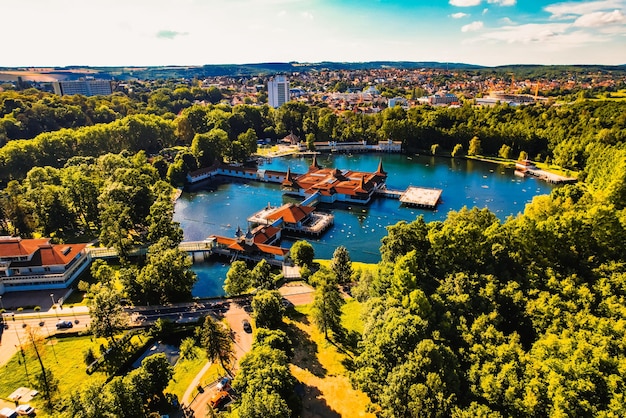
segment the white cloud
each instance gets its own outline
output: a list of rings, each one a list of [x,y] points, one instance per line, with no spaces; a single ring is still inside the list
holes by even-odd
[[[509,25],[513,25],[516,23],[513,21],[508,17],[505,17],[501,19],[500,18],[499,23],[500,23],[507,26]]]
[[[488,0],[488,3],[493,4],[497,4],[503,6],[512,6],[516,5],[517,0]]]
[[[484,8],[482,12],[482,15],[486,15],[487,14],[489,10],[488,8]]]
[[[306,19],[311,20],[315,19],[314,18],[313,14],[307,11],[303,12],[301,12],[301,16]]]
[[[461,12],[457,13],[454,13],[449,16],[455,19],[461,19],[461,18],[469,16],[469,14]]]
[[[574,23],[574,26],[581,27],[597,27],[606,25],[610,24],[623,23],[626,21],[624,16],[620,10],[615,10],[611,12],[595,12],[580,16]]]
[[[471,32],[478,31],[482,29],[484,25],[482,21],[475,21],[471,23],[463,26],[462,25],[461,31],[464,32]]]
[[[470,41],[473,42],[497,41],[509,44],[537,44],[542,47],[556,49],[560,47],[580,47],[583,43],[598,42],[604,42],[606,39],[581,30],[571,31],[572,24],[562,23],[551,23],[547,24],[527,24],[515,26],[506,26],[493,30],[483,32],[480,36]]]
[[[545,7],[544,10],[550,13],[552,19],[568,19],[574,17],[600,11],[604,11],[614,9],[618,9],[624,7],[623,1],[617,0],[601,0],[597,1],[573,2],[556,3]]]
[[[482,0],[449,0],[449,4],[453,6],[462,7],[467,7],[476,6],[480,4]]]

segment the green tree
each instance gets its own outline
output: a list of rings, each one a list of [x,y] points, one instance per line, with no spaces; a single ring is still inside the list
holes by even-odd
[[[280,294],[277,290],[260,290],[253,298],[251,304],[253,310],[253,314],[257,327],[272,329],[275,329],[281,326],[284,310],[281,301],[282,298]]]
[[[301,266],[306,266],[311,267],[315,256],[314,250],[311,244],[304,240],[301,240],[294,243],[290,249],[290,253],[291,257],[296,265]]]
[[[178,222],[172,221],[174,210],[174,205],[171,198],[159,198],[154,202],[150,208],[150,214],[147,219],[148,227],[148,240],[153,243],[156,242],[162,238],[167,237],[175,243],[178,244],[183,240],[183,232]]]
[[[309,134],[306,134],[306,140],[307,150],[314,152],[315,150],[315,134],[311,133],[307,133]]]
[[[89,292],[91,296],[89,300],[90,316],[91,320],[90,327],[90,331],[97,337],[103,337],[108,338],[112,345],[116,345],[115,336],[117,333],[128,325],[128,316],[124,310],[121,303],[121,293],[115,288],[113,284],[108,284],[98,284],[92,285]]]
[[[452,157],[460,157],[464,156],[464,150],[462,145],[460,144],[456,144],[453,149],[452,153],[451,154]]]
[[[238,393],[245,394],[252,394],[265,392],[270,394],[274,393],[287,402],[292,410],[295,403],[293,388],[295,384],[295,379],[291,373],[287,356],[283,351],[266,346],[261,346],[246,354],[241,360],[239,372],[233,382],[233,387]]]
[[[191,360],[195,359],[199,356],[196,351],[196,343],[193,337],[186,337],[181,341],[180,348],[180,354],[181,358],[187,360]]]
[[[327,275],[321,275],[319,272],[314,275],[316,285],[312,307],[312,313],[314,321],[321,332],[323,332],[326,339],[328,339],[329,331],[337,332],[340,328],[341,312],[341,307],[344,302],[340,294],[335,281]]]
[[[132,293],[140,298],[140,302],[146,302],[154,304],[161,304],[185,301],[191,299],[191,291],[198,278],[191,269],[191,262],[185,252],[181,251],[169,237],[164,237],[149,247],[146,264],[141,270],[132,286],[138,288]]]
[[[236,295],[245,293],[250,290],[253,285],[253,277],[251,272],[244,261],[234,261],[231,265],[227,273],[224,283],[224,291],[229,295]]]
[[[503,144],[498,153],[498,154],[501,158],[508,159],[509,159],[512,151],[511,147],[506,144]]]
[[[405,221],[401,221],[394,225],[387,227],[387,235],[382,238],[380,251],[383,262],[394,262],[399,257],[404,255],[412,250],[416,250],[418,257],[422,258],[426,258],[431,246],[428,236],[429,227],[424,220],[423,216],[419,216],[415,221],[408,223]]]
[[[290,359],[293,355],[293,344],[291,340],[288,336],[285,331],[278,329],[270,329],[259,327],[254,334],[253,349],[263,345],[283,351]]]
[[[481,154],[482,152],[480,139],[476,136],[474,136],[470,141],[468,150],[468,154],[469,156],[473,156]]]
[[[345,284],[351,282],[353,272],[352,268],[352,264],[349,253],[346,247],[342,246],[338,246],[334,251],[330,266],[339,284]]]
[[[163,353],[159,353],[157,354],[151,355],[143,359],[141,368],[147,373],[149,385],[149,394],[162,396],[164,391],[173,375],[173,368],[169,363],[165,354]]]
[[[251,281],[253,286],[257,288],[264,289],[270,289],[275,287],[275,282],[272,276],[271,271],[271,265],[264,259],[263,259],[257,263],[251,272]]]
[[[242,418],[288,418],[292,416],[291,411],[286,402],[278,393],[262,390],[259,392],[252,392],[248,391],[243,394],[237,412],[238,416]]]
[[[110,411],[113,417],[128,418],[145,417],[144,402],[130,378],[115,376],[106,387],[106,391],[109,396],[103,403]]]
[[[224,325],[214,320],[210,317],[206,317],[203,325],[198,334],[201,346],[205,349],[207,356],[210,361],[218,360],[224,369],[228,371],[230,362],[234,358],[233,343],[229,331],[224,326]]]

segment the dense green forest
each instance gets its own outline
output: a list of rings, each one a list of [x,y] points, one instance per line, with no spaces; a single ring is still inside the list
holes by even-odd
[[[458,144],[467,151],[473,138],[480,140],[480,154],[496,156],[502,154],[515,158],[522,152],[534,160],[547,161],[568,169],[582,170],[593,151],[591,145],[618,146],[624,142],[626,133],[626,103],[617,101],[597,101],[581,100],[567,105],[553,106],[538,104],[530,106],[512,107],[505,104],[485,108],[472,106],[469,102],[459,108],[419,106],[406,110],[398,107],[386,109],[377,114],[367,115],[346,111],[338,113],[322,105],[308,106],[302,103],[290,102],[275,110],[267,106],[237,105],[233,107],[225,104],[191,105],[193,99],[202,96],[197,91],[203,89],[182,87],[171,89],[163,87],[134,101],[124,97],[60,99],[53,95],[9,92],[0,93],[1,115],[0,134],[7,142],[0,150],[0,180],[23,179],[31,168],[39,166],[63,167],[74,156],[97,157],[107,152],[144,151],[151,156],[175,145],[183,147],[165,154],[172,183],[182,183],[187,172],[209,164],[217,158],[243,162],[255,152],[257,138],[279,139],[291,133],[308,142],[333,140],[374,142],[389,139],[402,141],[405,151],[450,153]],[[69,115],[64,123],[52,116],[54,107],[42,103],[57,100],[56,110]],[[15,127],[32,126],[22,139],[15,139]],[[95,109],[108,116],[96,117]],[[67,103],[84,102],[81,106]],[[48,119],[58,121],[42,123]]]
[[[381,417],[626,416],[626,251],[626,102],[580,100],[569,105],[477,108],[468,104],[457,108],[387,109],[376,115],[336,113],[325,107],[289,103],[276,110],[265,106],[191,105],[175,116],[169,103],[152,101],[154,110],[131,100],[125,108],[115,107],[115,98],[98,98],[76,113],[82,122],[46,124],[29,132],[30,139],[10,139],[0,150],[0,177],[6,186],[0,197],[1,234],[23,235],[46,234],[60,240],[97,235],[103,244],[116,247],[124,258],[134,245],[151,245],[149,256],[142,265],[120,272],[127,293],[139,303],[186,299],[194,278],[186,276],[186,288],[175,288],[175,281],[188,266],[174,249],[182,234],[172,219],[171,184],[181,184],[187,171],[221,160],[244,161],[256,151],[256,138],[279,138],[292,132],[302,138],[375,141],[389,138],[402,141],[409,152],[451,152],[457,145],[487,155],[501,154],[505,144],[513,157],[522,152],[535,159],[582,171],[583,182],[557,188],[551,195],[536,197],[521,215],[501,221],[486,209],[465,209],[449,213],[445,221],[426,223],[422,218],[390,226],[381,246],[381,261],[375,273],[362,273],[352,293],[364,304],[365,329],[350,365],[353,384],[368,394]],[[247,394],[245,406],[251,410],[269,397],[285,411],[288,394],[294,383],[286,369],[286,354],[261,346],[243,366],[255,380],[234,382]],[[254,397],[267,369],[255,376],[254,365],[276,361],[286,379],[262,396]],[[14,118],[30,93],[0,93],[5,131],[8,119]],[[329,295],[337,284],[337,273],[325,272],[313,280],[320,294]],[[105,105],[112,111],[104,121],[86,114]],[[60,110],[82,99],[61,99]]]
[[[521,216],[501,222],[489,210],[466,209],[450,213],[445,221],[426,224],[422,218],[389,227],[381,247],[382,260],[377,274],[362,276],[355,294],[366,303],[365,329],[353,367],[353,382],[381,406],[381,417],[449,416],[467,417],[476,416],[624,416],[624,369],[626,365],[624,292],[626,279],[624,243],[626,239],[626,213],[623,196],[607,196],[584,185],[571,185],[557,189],[549,196],[536,197]],[[621,152],[622,161],[626,161],[626,153]]]

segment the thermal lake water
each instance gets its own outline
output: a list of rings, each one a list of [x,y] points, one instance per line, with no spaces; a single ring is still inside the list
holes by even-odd
[[[346,155],[318,155],[318,163],[323,167],[375,172],[382,157],[384,169],[388,174],[387,188],[403,190],[411,186],[443,189],[441,201],[436,210],[417,209],[403,206],[396,199],[376,198],[366,206],[352,204],[320,205],[318,209],[330,211],[335,215],[335,225],[318,239],[308,238],[315,250],[316,258],[331,258],[336,247],[343,245],[348,247],[352,261],[379,262],[380,241],[386,234],[386,227],[402,220],[410,222],[422,214],[426,221],[443,220],[449,211],[469,207],[488,208],[501,219],[522,212],[526,204],[536,195],[548,194],[555,186],[533,178],[523,178],[515,175],[513,170],[495,164],[469,160],[393,154],[368,154]],[[233,237],[238,226],[245,230],[250,215],[268,205],[276,206],[299,200],[283,195],[278,184],[228,179],[199,185],[183,193],[176,203],[174,218],[183,228],[185,240],[202,240],[212,234]],[[223,295],[222,284],[229,267],[221,262],[195,263],[193,268],[200,278],[193,290],[193,296],[203,297]],[[278,158],[263,164],[261,168],[284,171],[289,167],[292,173],[305,173],[312,158]],[[294,241],[283,240],[281,246],[290,247]]]

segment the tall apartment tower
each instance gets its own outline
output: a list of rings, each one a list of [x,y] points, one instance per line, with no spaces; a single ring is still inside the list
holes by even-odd
[[[290,99],[290,95],[289,82],[285,76],[276,76],[268,82],[268,97],[269,105],[275,108],[279,107]]]

